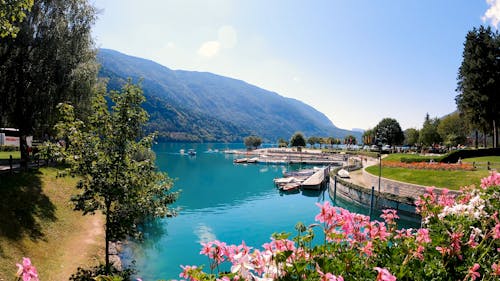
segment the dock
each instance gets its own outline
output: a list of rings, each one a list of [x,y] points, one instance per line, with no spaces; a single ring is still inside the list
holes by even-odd
[[[279,189],[286,191],[290,189],[296,189],[300,188],[305,189],[320,190],[321,188],[328,178],[328,175],[330,170],[330,166],[322,167],[323,168],[316,169],[314,173],[311,173],[307,170],[297,172],[285,173],[285,178],[280,178],[274,179],[274,183],[276,184]]]
[[[314,173],[314,174],[305,180],[301,185],[302,188],[307,189],[314,189],[319,190],[325,180],[327,171],[328,168],[322,168]]]

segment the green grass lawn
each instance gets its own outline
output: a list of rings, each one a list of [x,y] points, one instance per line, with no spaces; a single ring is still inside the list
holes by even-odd
[[[20,151],[0,151],[0,159],[9,159],[10,155],[12,155],[13,159],[20,159]]]
[[[484,156],[486,157],[481,157],[469,158],[463,159],[463,162],[470,162],[468,163],[477,162],[493,162],[500,163],[500,156]]]
[[[394,154],[389,154],[385,157],[382,159],[390,161],[396,161],[400,162],[401,160],[401,158],[406,158],[423,159],[427,159],[429,160],[437,158],[434,156],[422,156],[418,154],[414,154],[396,153],[392,153]]]
[[[82,266],[86,264],[71,264],[76,261],[81,262],[83,255],[87,253],[82,247],[82,239],[93,239],[90,235],[86,236],[91,224],[96,217],[82,216],[81,212],[74,212],[70,202],[70,196],[76,192],[76,179],[71,177],[57,178],[58,169],[52,168],[42,168],[37,170],[10,175],[6,174],[0,176],[0,280],[15,280],[14,275],[17,270],[16,263],[20,263],[23,257],[29,257],[38,270],[41,280],[68,280],[70,274],[76,272],[77,266]],[[101,248],[96,248],[91,251],[99,253]],[[83,238],[74,238],[85,234]],[[88,259],[85,255],[84,259]]]
[[[399,168],[390,168],[384,167],[382,170],[382,177],[399,181],[428,186],[432,186],[451,189],[458,190],[463,186],[467,186],[473,184],[480,185],[480,179],[489,175],[488,170],[470,171],[452,171],[430,170],[422,170]],[[366,167],[366,171],[374,175],[378,176],[379,172],[379,168],[376,164],[375,166]]]

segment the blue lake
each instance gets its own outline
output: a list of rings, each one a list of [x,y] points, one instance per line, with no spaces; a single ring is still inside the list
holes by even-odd
[[[201,144],[161,143],[154,146],[157,157],[157,164],[161,170],[167,172],[170,177],[175,179],[174,190],[181,190],[180,196],[174,207],[180,208],[178,216],[157,221],[147,229],[145,240],[142,244],[129,243],[124,252],[125,261],[134,258],[140,277],[144,280],[179,279],[180,265],[201,265],[207,263],[207,257],[199,255],[201,247],[199,243],[217,239],[230,244],[240,244],[243,240],[247,245],[259,248],[263,243],[268,242],[273,232],[290,232],[295,236],[294,225],[300,221],[307,225],[314,222],[314,218],[319,210],[315,203],[330,199],[327,192],[301,192],[294,194],[281,194],[273,184],[273,179],[282,175],[283,170],[300,168],[275,165],[233,165],[233,155],[208,151],[242,148],[242,144]],[[360,213],[367,214],[369,210],[338,201],[335,205]],[[197,156],[180,155],[180,149],[192,149],[196,150]]]

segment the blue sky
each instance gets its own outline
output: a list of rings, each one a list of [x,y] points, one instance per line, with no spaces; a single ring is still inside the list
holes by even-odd
[[[94,36],[98,47],[114,49],[127,54],[153,60],[172,69],[206,71],[242,80],[287,97],[298,99],[314,107],[328,116],[337,127],[348,129],[357,128],[372,128],[384,117],[396,118],[403,128],[420,128],[427,112],[432,117],[445,115],[455,110],[456,80],[458,69],[461,63],[464,39],[468,31],[483,24],[497,27],[500,16],[500,0],[323,0],[299,1],[291,0],[97,0],[93,2],[101,11],[94,29]]]

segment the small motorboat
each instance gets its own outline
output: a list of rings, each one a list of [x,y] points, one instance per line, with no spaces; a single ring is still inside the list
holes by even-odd
[[[196,151],[193,149],[189,149],[188,151],[188,155],[193,156],[197,155],[196,154]]]
[[[297,182],[292,182],[288,183],[284,185],[280,188],[283,191],[289,191],[296,190],[300,188],[301,184]]]
[[[239,159],[234,159],[233,163],[238,163],[236,164],[241,163],[246,163],[248,162],[248,158],[237,158]]]
[[[182,155],[184,155],[185,151],[184,149],[180,149],[179,153]]]

